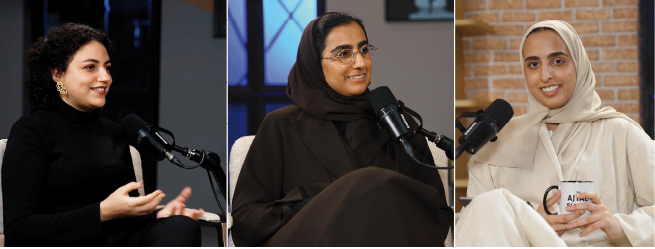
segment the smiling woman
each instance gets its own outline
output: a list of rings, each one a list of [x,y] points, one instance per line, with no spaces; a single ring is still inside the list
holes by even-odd
[[[52,70],[52,79],[59,84],[61,89],[67,89],[59,94],[62,100],[76,109],[85,112],[89,112],[105,105],[105,97],[112,82],[112,78],[109,72],[111,65],[107,51],[104,45],[96,41],[91,41],[79,49],[74,55],[66,71],[62,72],[56,69]]]
[[[467,166],[469,174],[468,195],[475,198],[460,214],[456,232],[456,246],[654,246],[655,232],[653,220],[654,188],[654,153],[653,142],[638,123],[611,107],[603,107],[595,88],[597,82],[588,56],[580,38],[572,26],[563,21],[550,20],[536,23],[525,32],[519,52],[528,92],[528,113],[511,120],[498,135],[498,140],[486,146],[471,158]],[[593,181],[594,190],[580,193],[575,198],[588,198],[592,202],[567,206],[565,210],[572,213],[550,216],[545,209],[554,210],[565,203],[557,203],[561,190],[547,200],[543,194],[549,186],[558,184],[562,181]],[[579,218],[585,209],[591,212],[590,216]],[[491,232],[483,228],[495,226]]]
[[[551,29],[542,29],[534,29],[531,34],[527,37],[523,48],[524,64],[524,74],[527,84],[529,92],[543,105],[549,108],[554,109],[561,107],[569,100],[572,95],[575,88],[576,78],[575,64],[565,43],[555,31]]]
[[[88,26],[69,23],[53,28],[47,37],[39,39],[28,51],[28,76],[25,85],[32,114],[28,117],[19,119],[12,127],[5,151],[2,168],[2,187],[6,246],[200,246],[200,229],[194,220],[202,216],[203,210],[184,209],[184,204],[191,194],[191,188],[186,188],[172,201],[159,211],[154,210],[165,195],[160,189],[141,197],[136,191],[144,183],[136,182],[128,143],[118,125],[100,117],[100,110],[105,104],[105,97],[112,83],[109,71],[112,46],[105,34]]]
[[[237,181],[233,199],[232,214],[233,219],[232,238],[237,246],[443,246],[453,219],[453,210],[447,205],[443,185],[437,170],[420,165],[407,155],[384,130],[379,129],[369,98],[372,73],[372,58],[374,47],[370,45],[362,21],[346,13],[332,12],[322,15],[310,22],[304,29],[298,49],[296,62],[289,73],[287,95],[295,104],[270,112],[263,121],[249,150]],[[424,136],[416,135],[410,141],[420,161],[435,164]]]
[[[354,22],[333,28],[327,37],[325,48],[322,52],[322,63],[323,73],[329,86],[338,93],[347,97],[354,97],[362,94],[368,87],[371,81],[372,69],[372,62],[371,58],[372,52],[368,43],[366,35],[362,28],[359,24]]]

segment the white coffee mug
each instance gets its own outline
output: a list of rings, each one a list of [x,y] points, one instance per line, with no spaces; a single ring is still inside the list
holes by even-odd
[[[545,212],[549,215],[553,214],[549,212],[546,202],[548,194],[552,189],[559,189],[561,192],[561,196],[559,202],[560,209],[558,214],[561,215],[572,213],[567,211],[565,207],[581,203],[592,203],[591,199],[587,198],[580,199],[576,198],[576,194],[587,192],[593,192],[594,188],[593,181],[561,181],[559,186],[550,186],[546,191],[544,195],[543,201],[543,205]],[[585,210],[585,214],[574,220],[592,215],[589,210]]]

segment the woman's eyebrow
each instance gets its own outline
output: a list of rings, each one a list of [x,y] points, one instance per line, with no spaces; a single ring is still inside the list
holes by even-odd
[[[534,60],[539,60],[539,57],[537,56],[529,56],[527,57],[526,57],[525,61]]]
[[[83,61],[81,61],[81,63],[85,63],[90,62],[98,64],[100,62],[97,60],[92,58],[88,58],[90,59],[87,59]]]
[[[331,49],[330,53],[337,51],[337,50],[350,49],[352,50],[352,46],[348,44],[344,44],[336,47],[332,50]],[[367,40],[363,40],[358,43],[358,47],[369,44]]]
[[[342,44],[344,45],[340,45],[336,47],[332,50],[331,49],[330,53],[337,51],[337,50],[350,49],[352,50],[352,46],[348,44]]]
[[[566,53],[559,51],[558,52],[554,52],[550,54],[549,54],[547,58],[550,58],[562,55],[568,57],[569,57]],[[537,56],[529,56],[527,57],[526,57],[525,61],[534,60],[539,60],[539,57]]]
[[[568,57],[569,57],[566,53],[559,51],[558,52],[554,52],[548,55],[548,58],[550,58],[562,55]]]
[[[97,59],[91,58],[85,60],[80,62],[81,63],[85,63],[92,62],[90,63],[100,64],[100,63]],[[110,64],[111,64],[111,60],[107,60],[107,61],[103,63],[103,65]]]

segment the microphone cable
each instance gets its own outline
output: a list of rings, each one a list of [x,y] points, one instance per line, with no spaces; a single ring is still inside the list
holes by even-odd
[[[222,214],[221,219],[224,219],[225,215],[227,214],[224,209],[220,202],[216,189],[214,185],[214,180],[218,184],[219,182],[215,175],[213,177],[208,168],[202,167],[206,170],[214,198]],[[204,150],[202,151],[202,155],[200,155],[194,150],[188,148],[175,145],[173,140],[173,150],[180,153],[191,160],[192,156],[196,158],[205,156]],[[202,166],[199,163],[193,166],[186,166],[180,162],[179,167],[186,169],[194,169]],[[221,169],[224,168],[223,165],[218,165]],[[202,160],[205,158],[201,159]]]
[[[224,217],[226,213],[224,209],[220,203],[218,196],[216,192],[216,190],[214,186],[210,172],[207,168],[206,171],[209,179],[210,185],[215,199],[220,210],[224,215]],[[227,222],[227,221],[228,220],[224,221]],[[218,184],[218,181],[217,182]]]
[[[420,165],[426,166],[427,167],[437,169],[452,169],[455,167],[453,166],[440,167],[438,166],[432,165],[421,162],[415,155],[412,146],[407,141],[403,139],[399,139],[400,142],[405,151],[414,161]]]

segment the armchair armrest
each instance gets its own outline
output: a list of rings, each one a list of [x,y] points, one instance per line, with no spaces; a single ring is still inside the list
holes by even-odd
[[[218,244],[223,243],[223,247],[227,247],[227,233],[224,231],[227,231],[227,223],[221,220],[217,214],[206,211],[197,221],[198,225],[205,227],[211,227],[217,229],[218,237],[221,238],[221,242]],[[159,211],[159,210],[163,209],[164,205],[158,205],[155,210],[155,212]]]

